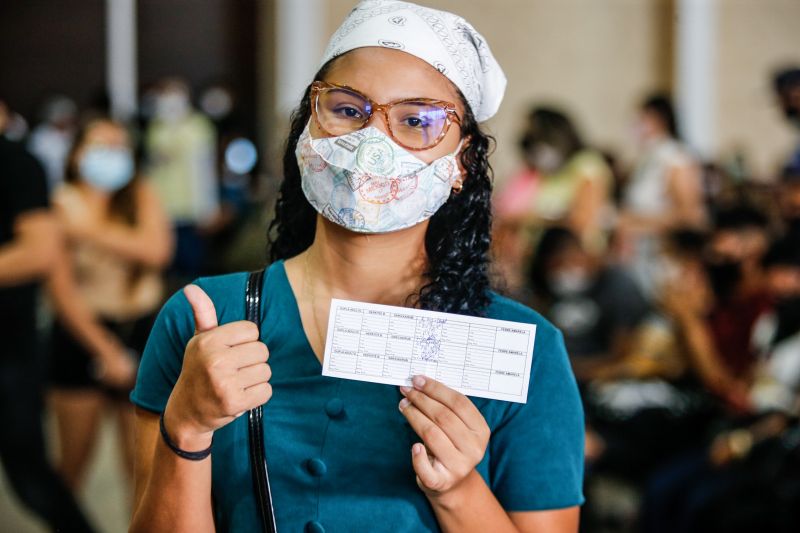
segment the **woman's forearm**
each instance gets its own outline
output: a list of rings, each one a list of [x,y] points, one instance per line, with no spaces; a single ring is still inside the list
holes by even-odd
[[[713,391],[718,392],[723,392],[731,389],[731,384],[735,381],[733,377],[721,362],[711,334],[702,318],[696,316],[689,312],[684,312],[677,317],[689,358],[690,363],[703,383]]]
[[[85,238],[94,244],[120,256],[125,259],[148,266],[158,268],[165,266],[170,259],[171,249],[171,243],[169,237],[118,224],[109,224],[86,233]]]
[[[48,274],[55,261],[54,256],[60,245],[60,237],[51,216],[48,211],[41,209],[19,216],[15,224],[15,232],[14,239],[0,246],[0,287],[7,287],[40,280]]]
[[[429,496],[429,500],[434,510],[440,527],[444,532],[482,532],[489,531],[501,533],[577,533],[580,513],[578,506],[550,510],[507,512],[502,506],[478,472],[474,471],[456,488],[455,492],[437,497]]]
[[[76,287],[73,270],[71,264],[72,259],[68,251],[59,246],[51,274],[47,281],[47,289],[59,319],[72,335],[77,340],[82,344],[93,357],[101,357],[109,352],[109,346],[113,341],[113,335],[99,321],[96,315],[88,306]]]
[[[150,413],[137,413],[137,428],[137,494],[130,532],[157,533],[161,532],[178,533],[182,532],[201,533],[215,531],[211,498],[211,457],[198,461],[183,459],[171,451],[160,437],[158,425],[158,415]],[[169,435],[180,448],[193,451],[207,447],[211,441],[200,442],[184,438],[177,432]]]
[[[437,497],[428,497],[433,508],[440,526],[444,532],[457,532],[462,533],[490,531],[500,533],[516,533],[520,531],[514,524],[508,514],[503,508],[477,471],[473,471],[452,494],[448,494]]]

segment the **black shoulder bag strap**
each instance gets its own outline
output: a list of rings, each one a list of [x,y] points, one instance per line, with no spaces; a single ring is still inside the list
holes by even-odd
[[[268,533],[276,533],[276,527],[264,447],[262,406],[257,406],[248,412],[249,453],[257,506],[263,532]],[[260,331],[261,321],[260,313],[262,288],[265,271],[263,269],[258,271],[249,273],[246,286],[245,304],[246,308],[246,319],[256,324]]]

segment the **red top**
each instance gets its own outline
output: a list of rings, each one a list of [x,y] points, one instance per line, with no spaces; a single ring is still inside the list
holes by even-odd
[[[722,361],[735,377],[744,377],[748,376],[756,360],[757,355],[753,348],[751,340],[754,325],[759,317],[771,308],[771,300],[766,293],[760,292],[746,296],[734,298],[722,304],[716,305],[709,317],[708,322],[713,335],[716,347]]]

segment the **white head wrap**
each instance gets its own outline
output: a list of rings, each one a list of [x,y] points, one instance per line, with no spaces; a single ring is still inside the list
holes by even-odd
[[[401,50],[426,61],[453,82],[463,94],[478,122],[489,119],[495,114],[502,100],[506,85],[506,78],[484,38],[464,19],[454,14],[421,6],[408,2],[392,0],[364,0],[353,9],[332,37],[324,53],[322,65],[337,56],[356,48],[378,46]]]

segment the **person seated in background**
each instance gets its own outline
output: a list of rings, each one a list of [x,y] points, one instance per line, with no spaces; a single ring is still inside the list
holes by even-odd
[[[599,379],[638,376],[638,365],[634,362],[635,354],[631,351],[637,328],[645,322],[651,310],[630,274],[621,267],[606,265],[584,249],[578,236],[569,229],[554,226],[545,231],[536,250],[530,271],[530,280],[538,306],[562,330],[575,375],[579,382],[586,383]]]
[[[761,356],[758,361],[750,391],[752,407],[760,411],[776,410],[800,416],[800,321],[800,251],[795,242],[789,239],[784,239],[774,244],[763,260],[767,289],[774,302],[772,312],[762,315],[755,327],[755,340]]]
[[[714,303],[708,317],[708,323],[717,350],[726,366],[735,377],[747,380],[751,377],[756,354],[751,341],[756,321],[761,315],[770,309],[771,299],[766,289],[762,261],[770,245],[771,236],[768,220],[761,212],[746,206],[738,206],[719,211],[715,218],[715,227],[710,240],[708,252],[708,277],[714,296]]]
[[[544,234],[536,251],[530,274],[531,284],[538,299],[536,303],[563,333],[573,369],[582,391],[588,421],[598,423],[602,437],[591,427],[587,428],[587,461],[598,460],[609,438],[617,440],[614,446],[628,448],[629,437],[621,434],[632,426],[621,427],[615,422],[633,420],[638,413],[671,406],[678,393],[668,384],[681,376],[685,368],[682,356],[678,351],[674,334],[643,296],[631,274],[622,267],[606,265],[584,250],[577,236],[566,228],[549,228]],[[612,425],[606,418],[616,419]]]
[[[761,262],[770,241],[766,217],[749,207],[739,206],[720,211],[707,247],[705,273],[683,274],[665,288],[663,300],[664,308],[673,318],[684,342],[691,366],[708,391],[718,395],[736,410],[747,410],[747,386],[751,379],[757,355],[752,341],[756,322],[771,306],[770,295],[766,292]]]
[[[635,492],[655,469],[681,451],[699,446],[698,438],[712,416],[711,410],[685,382],[688,367],[674,328],[643,295],[631,273],[622,266],[606,264],[584,250],[578,237],[567,228],[546,229],[536,249],[530,271],[530,283],[537,298],[535,304],[561,329],[582,395],[586,417],[585,455],[587,464],[587,492],[591,494],[606,481]],[[704,237],[688,230],[672,236],[664,251],[671,264],[663,269],[676,278],[684,271],[702,272],[701,251]],[[602,509],[590,495],[581,516],[588,530],[608,519],[608,500]]]
[[[566,226],[578,236],[583,246],[592,253],[602,253],[605,248],[605,232],[610,204],[610,194],[613,183],[612,174],[602,155],[587,147],[570,118],[564,113],[556,109],[545,107],[536,107],[529,115],[528,127],[521,143],[527,163],[536,170],[540,177],[532,202],[523,218],[526,224],[536,230],[549,226]]]
[[[757,326],[760,356],[749,391],[751,413],[728,421],[725,429],[714,434],[707,445],[677,459],[655,474],[646,493],[642,525],[645,532],[708,531],[793,531],[799,516],[786,513],[787,509],[797,509],[800,499],[796,481],[800,468],[798,457],[800,434],[796,419],[800,413],[800,250],[790,240],[781,240],[773,246],[764,258],[766,286],[775,303],[774,311],[762,316]]]
[[[68,241],[50,274],[49,289],[57,314],[53,328],[51,369],[52,405],[58,422],[61,470],[68,484],[76,490],[81,484],[98,437],[99,425],[104,409],[112,407],[118,416],[124,463],[131,476],[133,460],[133,408],[127,397],[134,383],[138,361],[163,296],[161,271],[171,258],[172,242],[168,219],[155,192],[136,172],[129,134],[120,124],[106,119],[90,121],[79,134],[68,159],[64,185],[55,191],[53,201],[58,221]]]
[[[706,222],[700,167],[695,159],[679,140],[677,119],[670,99],[664,95],[655,95],[645,99],[640,108],[636,128],[640,151],[635,168],[623,193],[622,208],[617,222],[614,241],[617,254],[623,262],[631,264],[642,288],[648,297],[655,297],[655,292],[653,268],[658,267],[659,255],[659,238],[675,228],[689,227],[702,228]]]

